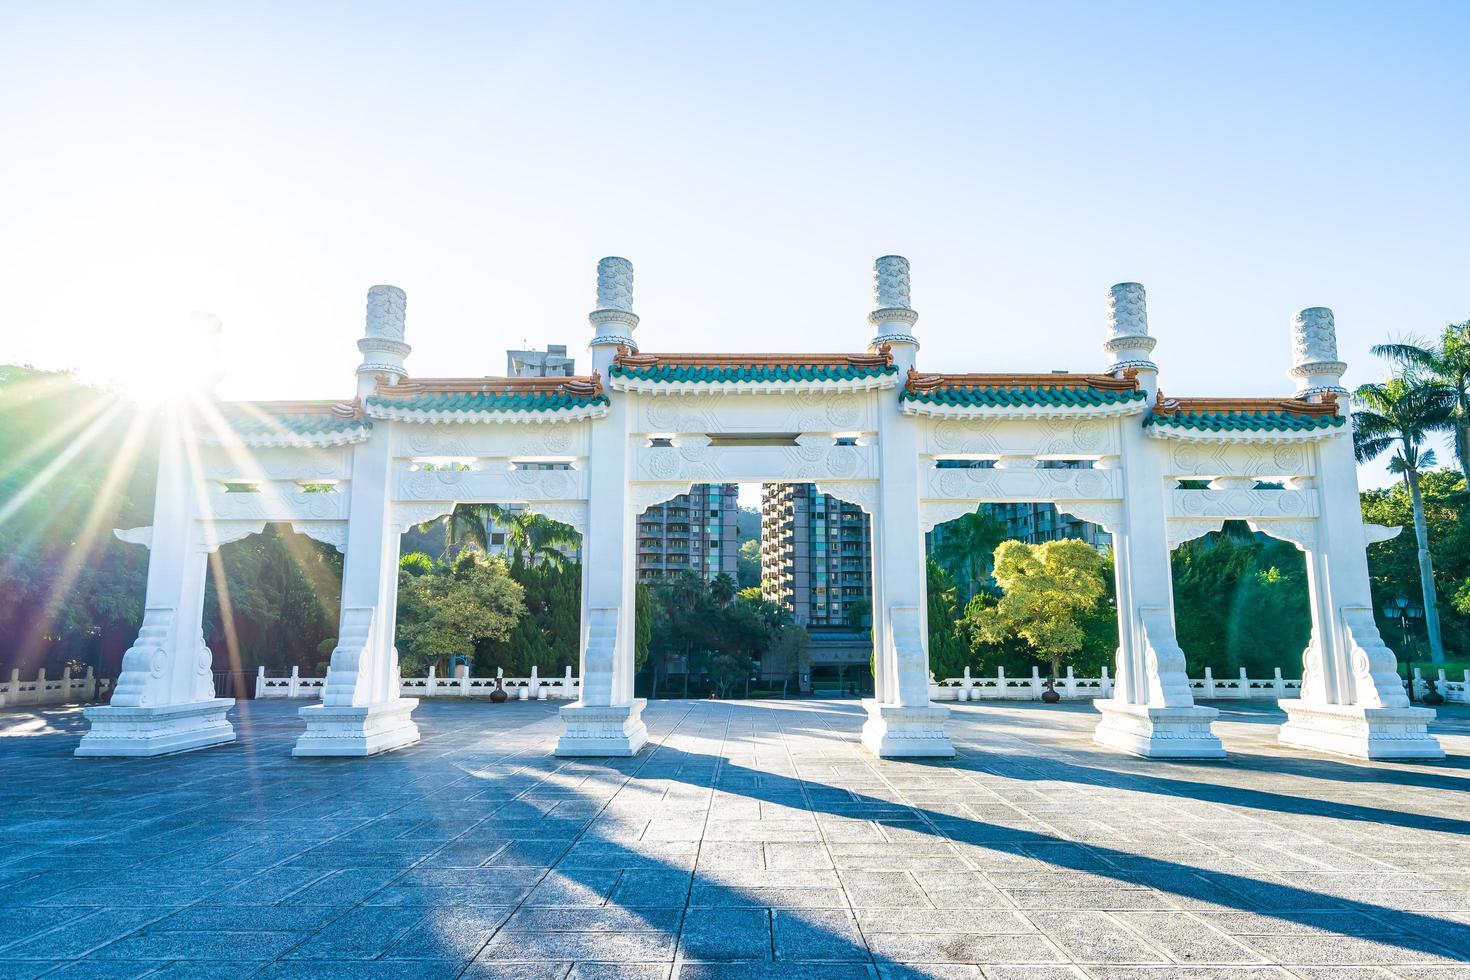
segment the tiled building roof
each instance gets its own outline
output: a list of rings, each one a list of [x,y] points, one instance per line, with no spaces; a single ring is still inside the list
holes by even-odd
[[[1339,413],[1335,397],[1328,395],[1320,402],[1310,402],[1294,398],[1165,398],[1161,392],[1145,425],[1213,432],[1241,431],[1252,432],[1299,432],[1341,427],[1346,421]]]
[[[650,382],[691,383],[849,382],[883,378],[898,374],[890,350],[886,345],[873,352],[861,354],[700,354],[696,353],[644,354],[621,348],[609,372],[610,378]]]
[[[1014,408],[1088,408],[1121,405],[1142,401],[1146,396],[1137,384],[1136,373],[1128,373],[1122,378],[1106,375],[1056,373],[1040,374],[922,374],[911,371],[900,397],[904,402],[943,407]]]
[[[412,379],[393,385],[379,385],[367,401],[368,414],[397,417],[403,414],[472,415],[485,412],[523,414],[584,409],[609,405],[609,400],[597,375],[586,377],[545,377]]]

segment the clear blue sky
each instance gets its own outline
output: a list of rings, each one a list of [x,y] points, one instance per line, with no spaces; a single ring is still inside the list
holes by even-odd
[[[1122,279],[1146,284],[1164,389],[1173,394],[1285,394],[1291,313],[1309,304],[1334,307],[1351,384],[1380,375],[1368,345],[1470,317],[1470,3],[891,4],[69,3],[36,0],[0,10],[0,185],[6,234],[0,237],[0,359],[79,369],[93,379],[139,373],[193,308],[214,311],[226,322],[226,397],[332,397],[350,392],[366,287],[382,281],[408,289],[410,369],[419,375],[499,373],[507,345],[585,344],[596,258],[618,253],[634,260],[644,349],[858,349],[866,342],[871,258],[893,251],[912,258],[922,366],[933,370],[1089,370],[1100,366],[1105,288]]]

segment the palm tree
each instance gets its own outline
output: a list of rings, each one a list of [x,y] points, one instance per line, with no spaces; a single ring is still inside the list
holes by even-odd
[[[1389,461],[1389,470],[1403,476],[1411,498],[1426,625],[1432,662],[1444,662],[1444,657],[1437,606],[1437,597],[1420,485],[1421,471],[1436,464],[1435,451],[1421,447],[1428,433],[1445,425],[1450,410],[1436,386],[1416,385],[1411,377],[1396,377],[1379,384],[1364,384],[1354,393],[1353,430],[1355,454],[1359,462],[1371,461],[1389,450],[1395,451]]]
[[[709,585],[710,596],[719,606],[726,606],[733,600],[738,590],[738,585],[734,578],[725,572],[720,572],[710,580]]]
[[[966,593],[963,598],[968,601],[982,585],[993,558],[994,550],[1007,536],[1005,525],[989,514],[976,511],[942,525],[943,531],[937,534],[933,550],[934,560],[952,576]]]
[[[1468,489],[1470,489],[1470,320],[1463,323],[1446,325],[1438,343],[1430,345],[1403,342],[1378,345],[1372,348],[1373,355],[1393,359],[1426,381],[1443,389],[1443,395],[1454,405],[1448,421],[1453,432],[1456,455]]]
[[[579,542],[577,532],[569,526],[527,509],[514,509],[495,503],[457,504],[445,525],[446,550],[451,553],[468,546],[487,553],[489,549],[488,525],[493,523],[504,531],[513,562],[519,562],[528,554],[533,561],[540,558],[560,563],[566,558],[557,547],[574,546]]]

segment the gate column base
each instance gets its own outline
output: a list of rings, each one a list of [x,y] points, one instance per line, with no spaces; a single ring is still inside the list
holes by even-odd
[[[410,715],[418,703],[417,699],[400,698],[392,701],[369,705],[310,705],[299,709],[300,717],[306,722],[307,730],[297,741],[292,752],[293,757],[364,757],[387,752],[420,742],[420,733]]]
[[[647,699],[636,699],[627,705],[587,706],[580,701],[561,707],[560,715],[565,727],[555,749],[555,755],[559,757],[634,757],[648,740],[647,728],[640,718]]]
[[[1279,732],[1279,741],[1286,744],[1328,753],[1370,760],[1416,759],[1437,760],[1446,757],[1437,738],[1427,733],[1427,725],[1437,714],[1430,708],[1408,706],[1394,707],[1367,707],[1351,705],[1309,703],[1299,699],[1279,700],[1279,706],[1289,717]]]
[[[866,699],[862,702],[868,717],[862,728],[861,738],[863,745],[880,758],[953,758],[956,752],[943,727],[950,709],[932,702],[925,705],[909,707],[883,704],[873,699]]]
[[[214,698],[205,701],[153,706],[127,706],[99,705],[83,709],[91,728],[74,751],[75,757],[149,757],[173,754],[235,741],[236,735],[225,715],[236,702],[229,698]]]
[[[1226,754],[1220,739],[1211,731],[1211,723],[1219,716],[1216,709],[1204,706],[1158,707],[1128,703],[1113,699],[1100,699],[1093,702],[1094,706],[1104,716],[1094,731],[1094,740],[1100,744],[1145,758],[1180,759],[1224,759]]]

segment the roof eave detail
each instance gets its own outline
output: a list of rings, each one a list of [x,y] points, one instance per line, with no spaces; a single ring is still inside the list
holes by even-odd
[[[1327,426],[1310,429],[1284,430],[1205,430],[1169,425],[1145,424],[1145,434],[1151,439],[1198,443],[1301,443],[1321,441],[1338,436],[1350,430],[1345,426]]]
[[[1146,400],[1138,399],[1100,405],[1019,405],[1009,406],[949,405],[929,403],[906,398],[901,404],[901,410],[904,415],[943,418],[1067,419],[1080,418],[1117,417],[1142,414],[1147,408]]]
[[[327,448],[355,444],[367,441],[371,436],[371,428],[366,425],[334,432],[309,435],[288,432],[255,434],[246,436],[232,433],[233,438],[222,438],[216,433],[201,434],[200,442],[217,445],[238,445],[253,448]]]
[[[423,410],[396,408],[370,402],[365,407],[366,414],[372,418],[419,424],[451,423],[500,424],[506,423],[521,424],[571,422],[605,417],[608,412],[607,404],[593,404],[567,408],[514,411],[494,410]]]
[[[608,382],[614,390],[659,395],[679,395],[717,392],[750,394],[835,393],[892,389],[898,385],[899,379],[895,373],[886,375],[837,380],[822,380],[724,381],[720,380],[668,381],[612,376]]]

